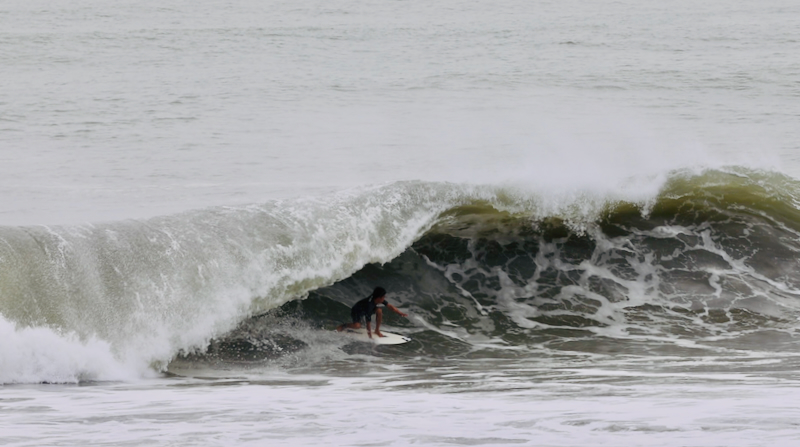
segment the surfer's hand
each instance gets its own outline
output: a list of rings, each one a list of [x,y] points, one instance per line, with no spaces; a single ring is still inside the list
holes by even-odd
[[[403,317],[408,317],[408,314],[400,312],[399,315]]]

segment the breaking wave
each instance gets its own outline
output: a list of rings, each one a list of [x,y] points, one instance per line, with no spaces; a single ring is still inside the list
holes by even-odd
[[[0,328],[9,342],[0,347],[0,379],[3,383],[49,381],[114,380],[161,371],[180,354],[234,361],[271,359],[309,348],[299,332],[315,332],[347,319],[350,305],[378,284],[389,290],[391,300],[413,314],[409,320],[389,320],[399,330],[416,334],[410,353],[437,356],[529,355],[540,350],[605,352],[622,339],[627,353],[668,352],[677,349],[778,349],[794,333],[800,307],[800,272],[796,255],[800,249],[800,183],[781,174],[735,168],[700,172],[673,172],[652,195],[623,191],[615,194],[575,191],[546,195],[516,187],[405,182],[323,196],[240,207],[220,207],[146,220],[63,227],[0,227]]]

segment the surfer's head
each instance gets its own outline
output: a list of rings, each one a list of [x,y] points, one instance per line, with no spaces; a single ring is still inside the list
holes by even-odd
[[[385,288],[380,287],[376,287],[373,292],[370,298],[370,300],[374,301],[381,298],[385,298],[386,292]]]

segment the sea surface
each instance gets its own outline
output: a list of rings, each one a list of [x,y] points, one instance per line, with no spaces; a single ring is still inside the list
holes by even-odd
[[[621,1],[198,0],[3,0],[0,4],[0,445],[15,446],[502,446],[800,446],[800,4],[794,1]],[[353,304],[379,285],[408,319],[386,311],[383,328],[412,338],[407,344],[386,347],[359,342],[335,332]]]

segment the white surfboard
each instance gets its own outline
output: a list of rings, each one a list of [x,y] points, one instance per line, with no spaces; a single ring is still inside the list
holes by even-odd
[[[348,329],[343,330],[342,333],[357,340],[357,341],[370,342],[376,344],[384,345],[401,344],[411,341],[409,337],[385,331],[380,331],[385,337],[379,337],[373,332],[371,339],[367,334],[366,328],[354,329]]]

